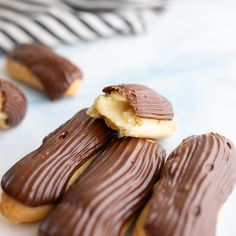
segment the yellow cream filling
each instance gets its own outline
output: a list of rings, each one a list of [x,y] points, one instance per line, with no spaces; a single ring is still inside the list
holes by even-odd
[[[6,125],[7,115],[5,113],[1,112],[3,101],[3,97],[1,91],[0,93],[0,129],[7,129],[8,127],[8,125]]]

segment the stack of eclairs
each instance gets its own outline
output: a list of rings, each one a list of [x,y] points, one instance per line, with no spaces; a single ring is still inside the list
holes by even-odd
[[[52,236],[123,236],[128,234],[134,236],[215,236],[218,211],[232,191],[236,180],[236,152],[233,143],[222,135],[215,133],[209,133],[191,136],[183,140],[175,150],[167,157],[166,152],[158,141],[168,138],[176,132],[176,120],[171,102],[149,87],[137,84],[121,84],[105,87],[102,94],[96,98],[92,106],[81,110],[69,120],[43,139],[41,146],[24,157],[9,169],[2,178],[1,184],[2,188],[1,214],[13,223],[26,223],[41,221],[38,231],[39,235]]]

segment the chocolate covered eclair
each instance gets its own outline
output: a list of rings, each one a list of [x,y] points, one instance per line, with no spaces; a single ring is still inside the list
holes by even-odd
[[[157,180],[165,155],[165,151],[160,145],[146,139],[130,138],[121,138],[116,140],[96,158],[89,168],[73,186],[69,190],[54,210],[40,226],[40,235],[55,236],[63,236],[67,235],[74,236],[119,236],[124,235],[137,211],[142,207],[154,184]]]
[[[76,93],[79,88],[81,82],[82,74],[79,68],[74,65],[66,59],[60,56],[47,47],[39,44],[20,44],[10,52],[7,58],[6,65],[7,71],[12,77],[21,81],[40,90],[44,90],[49,98],[53,100],[62,98],[64,96],[72,96]]]
[[[11,127],[17,126],[23,119],[25,116],[27,108],[27,100],[23,92],[15,85],[7,81],[0,79],[0,129],[7,129]]]
[[[172,106],[169,100],[146,86],[137,84],[123,84],[119,85],[115,85],[106,87],[102,90],[105,94],[98,96],[93,105],[88,111],[89,115],[96,118],[100,118],[104,119],[107,125],[114,130],[118,130],[121,136],[141,137],[146,138],[162,139],[173,135],[176,129],[176,123]]]
[[[81,174],[90,164],[94,158],[95,154],[101,150],[117,134],[105,125],[103,121],[90,118],[86,113],[86,109],[83,109],[72,118],[60,127],[43,139],[42,145],[37,149],[26,156],[18,162],[6,172],[1,181],[3,192],[1,207],[2,214],[11,221],[15,223],[36,221],[45,217],[51,210],[56,203],[61,199],[68,187],[76,181]]]
[[[232,142],[219,134],[211,133],[197,136],[192,136],[184,140],[170,155],[162,170],[159,181],[155,185],[152,197],[144,209],[136,225],[133,236],[155,236],[159,235],[164,236],[211,236],[215,235],[217,216],[219,210],[233,189],[236,179],[236,151]]]

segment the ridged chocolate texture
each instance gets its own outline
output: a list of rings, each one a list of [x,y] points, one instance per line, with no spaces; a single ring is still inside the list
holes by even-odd
[[[113,92],[118,93],[127,98],[130,104],[133,108],[137,116],[142,118],[146,118],[162,120],[172,120],[174,116],[172,105],[169,100],[159,94],[146,86],[137,84],[123,84],[119,85],[116,85],[105,87],[102,92],[109,93]]]
[[[65,93],[74,80],[82,77],[82,74],[78,67],[74,65],[66,59],[56,54],[52,50],[45,46],[37,44],[19,44],[8,56],[8,57],[17,61],[24,66],[25,66],[39,79],[43,86],[49,98],[54,99],[58,99],[62,97]]]
[[[159,235],[164,236],[211,236],[215,235],[217,212],[225,201],[233,189],[236,179],[236,152],[232,143],[225,138],[217,134],[210,133],[202,135],[189,137],[180,144],[176,150],[172,152],[168,158],[166,163],[163,168],[160,179],[155,186],[153,195],[151,199],[145,225],[146,235],[149,236]]]
[[[0,79],[0,95],[2,96],[3,102],[0,112],[1,112],[5,113],[7,117],[6,124],[10,126],[15,126],[19,124],[25,116],[27,108],[27,100],[25,96],[21,90],[18,87],[11,83]]]
[[[85,113],[87,109],[84,109],[77,113],[75,116],[44,139],[42,145],[37,149],[23,158],[18,162],[3,176],[1,184],[4,191],[13,198],[29,206],[38,206],[57,202],[63,195],[68,182],[75,171],[80,167],[109,142],[115,133],[108,128],[102,121],[91,118]]]
[[[165,151],[160,145],[146,141],[145,139],[127,138],[121,138],[109,146],[92,164],[89,169],[68,192],[53,212],[42,224],[40,228],[41,235],[56,236],[62,235],[79,236],[120,236],[132,217],[133,217],[144,203],[158,177],[159,170],[163,163],[165,155]]]

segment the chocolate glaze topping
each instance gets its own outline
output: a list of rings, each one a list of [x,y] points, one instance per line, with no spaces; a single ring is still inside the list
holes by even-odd
[[[8,57],[15,60],[24,66],[25,66],[39,79],[43,86],[49,98],[54,99],[58,99],[62,97],[65,93],[74,80],[82,77],[82,74],[78,67],[74,65],[66,59],[56,54],[52,50],[45,46],[37,44],[19,44],[8,56]]]
[[[130,138],[121,138],[114,142],[101,154],[96,159],[89,168],[78,181],[71,188],[49,217],[41,224],[40,231],[41,235],[48,235],[93,236],[115,236],[122,235],[124,228],[144,203],[147,196],[151,190],[158,177],[159,170],[163,163],[165,155],[165,151],[160,145],[148,141],[144,139]]]
[[[109,142],[109,141],[116,133],[109,129],[101,120],[97,120],[86,115],[86,109],[79,112],[71,119],[53,132],[44,139],[42,145],[37,149],[23,158],[12,167],[7,172],[3,177],[1,182],[3,190],[9,195],[15,199],[29,206],[39,206],[56,202],[61,198],[65,191],[68,181],[76,170],[80,167]]]
[[[119,85],[115,85],[106,87],[102,91],[108,94],[112,92],[118,93],[127,98],[131,106],[133,107],[134,111],[138,117],[162,120],[172,120],[174,116],[172,105],[169,100],[159,94],[146,86],[137,84],[123,84]]]
[[[169,156],[166,163],[163,168],[160,179],[155,186],[153,195],[149,203],[149,208],[145,224],[146,236],[160,235],[165,236],[211,236],[215,235],[217,213],[220,208],[232,190],[236,180],[236,151],[232,143],[225,138],[217,134],[211,133],[202,135],[190,137],[183,141]]]
[[[3,102],[1,108],[0,112],[5,113],[7,117],[6,124],[10,126],[15,126],[19,124],[25,116],[27,108],[27,100],[25,96],[21,90],[18,87],[11,83],[0,79],[0,94],[2,97]]]

